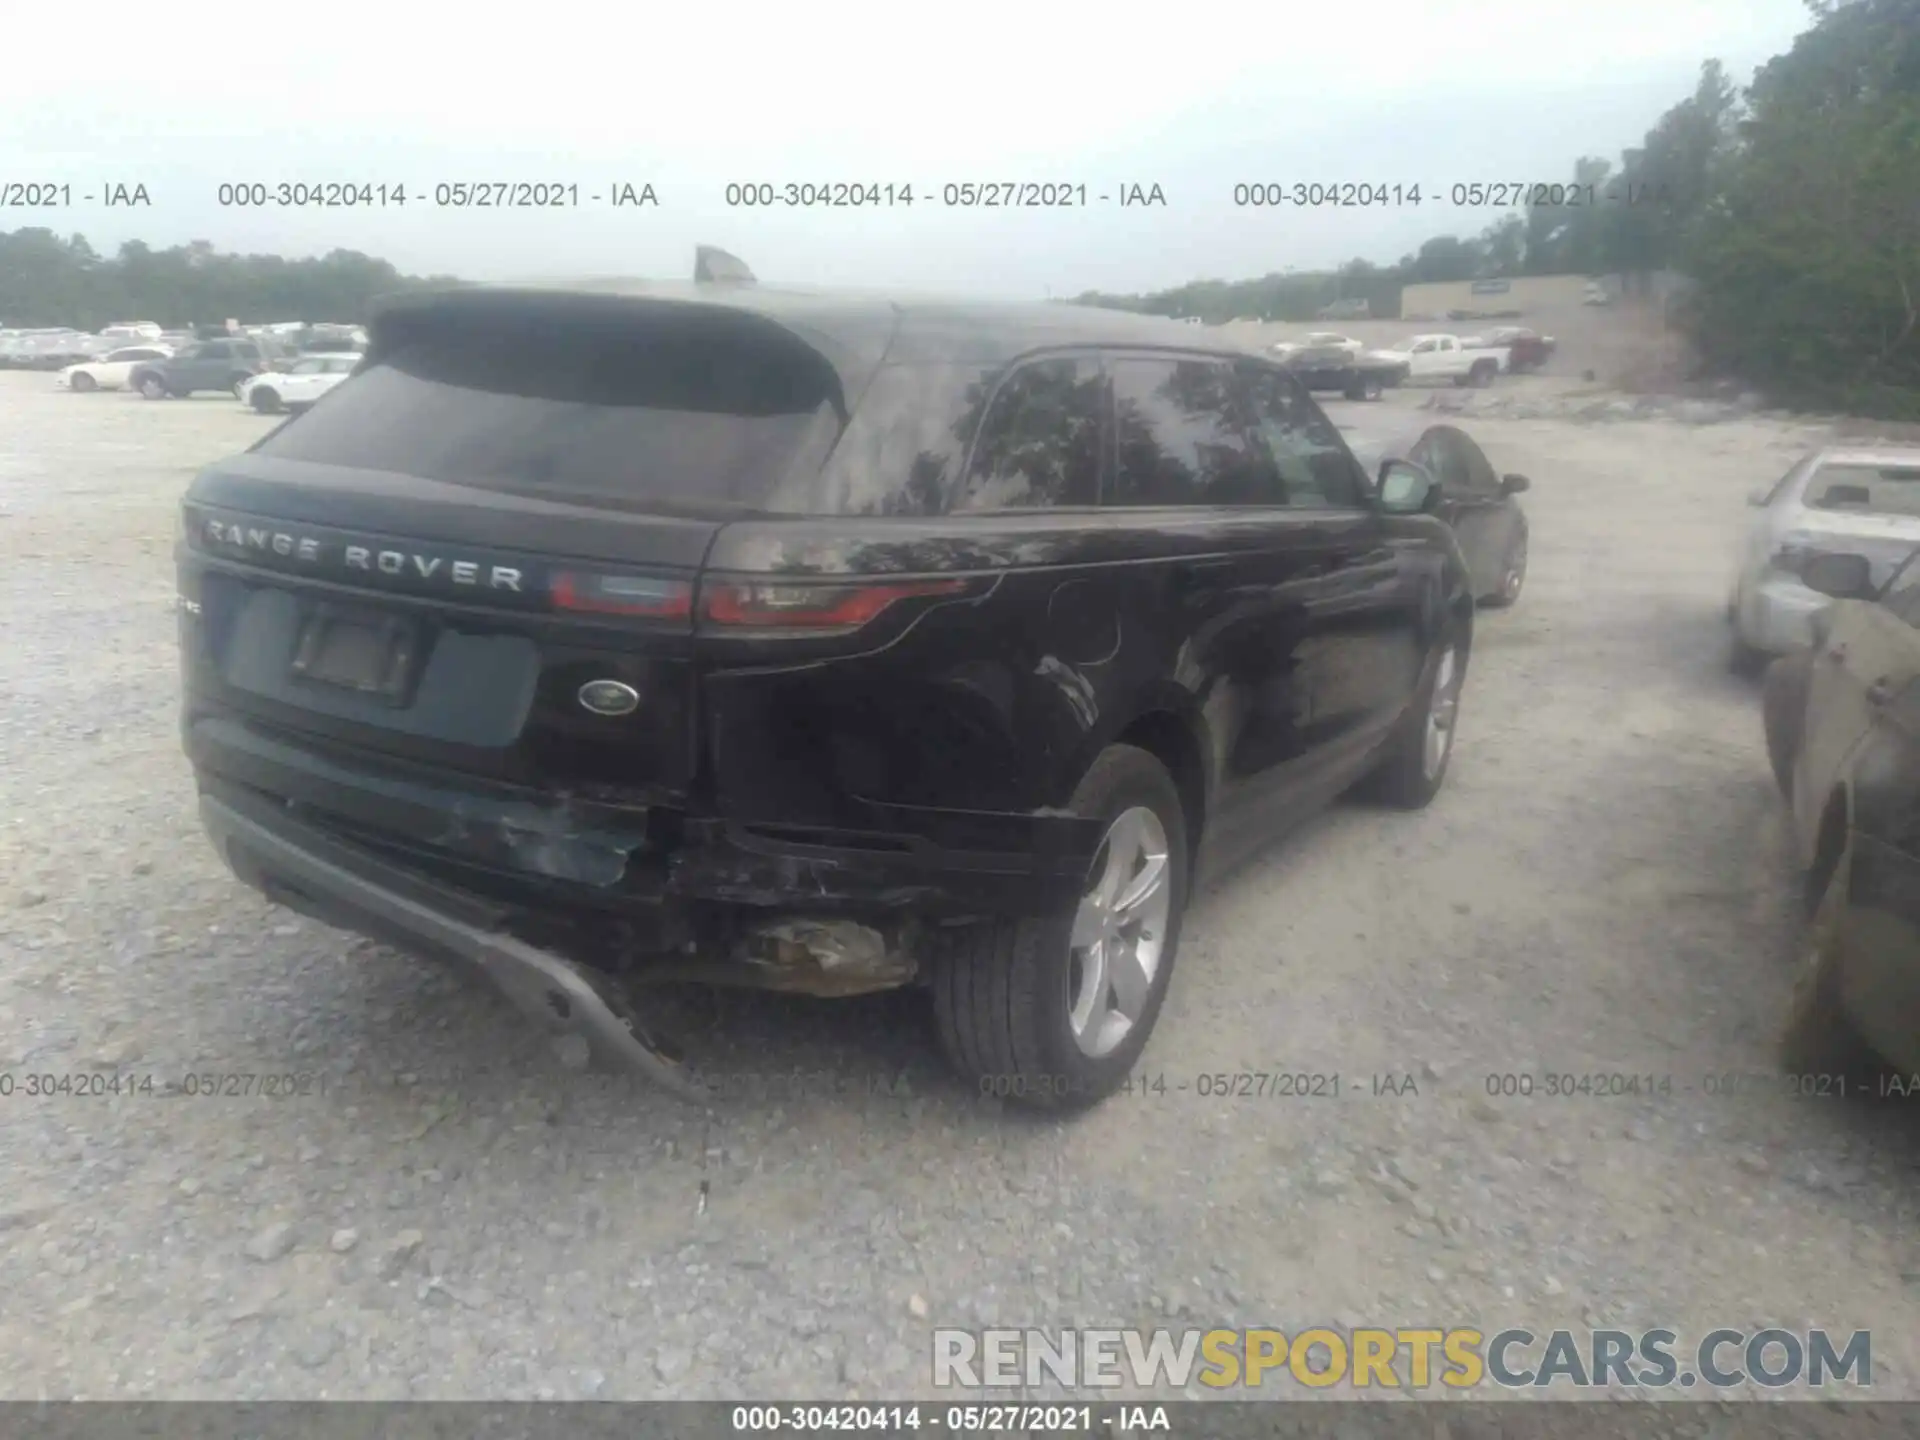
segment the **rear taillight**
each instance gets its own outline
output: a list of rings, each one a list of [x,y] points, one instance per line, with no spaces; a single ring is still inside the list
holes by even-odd
[[[684,620],[692,615],[692,586],[686,582],[641,576],[563,571],[552,576],[550,592],[554,609],[573,612]]]
[[[701,626],[723,630],[844,631],[860,628],[898,602],[916,598],[963,595],[974,587],[965,579],[852,584],[795,583],[791,582],[713,583],[703,587],[700,614]]]

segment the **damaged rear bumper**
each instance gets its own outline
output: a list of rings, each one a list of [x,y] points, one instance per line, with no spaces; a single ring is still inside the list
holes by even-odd
[[[598,983],[617,973],[623,988],[685,980],[837,997],[912,983],[931,931],[981,917],[1055,914],[1076,904],[1103,832],[1099,824],[1066,815],[1011,815],[865,806],[860,829],[756,823],[564,797],[473,779],[316,751],[235,720],[200,718],[188,724],[186,737],[208,820],[240,877],[275,898],[274,875],[292,884],[291,861],[244,869],[251,855],[308,855],[379,887],[416,885],[415,904],[574,965]],[[417,925],[398,935],[352,918],[332,922],[413,948],[447,949]],[[307,889],[334,876],[325,869],[300,882]]]
[[[633,909],[696,903],[843,914],[1038,915],[1076,903],[1104,832],[1100,823],[1056,812],[1008,814],[861,803],[859,828],[705,816],[675,807],[653,808],[550,795],[498,782],[421,771],[386,759],[364,762],[336,753],[325,754],[236,720],[207,717],[188,722],[183,739],[204,793],[258,797],[350,842],[362,836],[401,864],[397,850],[462,868],[461,887],[488,890],[486,876],[545,887],[559,906],[575,903]]]
[[[300,834],[298,826],[268,825],[212,797],[201,797],[202,823],[237,877],[279,903],[326,923],[386,940],[412,952],[463,963],[478,969],[524,1013],[560,1035],[580,1035],[603,1060],[644,1074],[685,1099],[701,1098],[682,1058],[650,1035],[612,985],[590,970],[501,932],[484,906],[395,875],[371,876],[359,861],[317,833]]]

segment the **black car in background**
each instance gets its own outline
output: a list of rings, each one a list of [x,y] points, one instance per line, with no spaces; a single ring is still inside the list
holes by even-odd
[[[1291,352],[1277,361],[1310,393],[1336,392],[1351,400],[1378,400],[1385,389],[1398,386],[1408,378],[1410,368],[1406,362],[1366,352],[1331,346],[1308,346]]]
[[[185,736],[207,829],[238,876],[274,900],[333,924],[479,967],[530,1013],[682,1091],[694,1087],[677,1045],[648,1024],[647,985],[684,980],[831,995],[922,985],[945,1053],[981,1089],[1041,1108],[1090,1104],[1121,1085],[1156,1023],[1199,866],[1226,866],[1358,783],[1399,807],[1424,807],[1443,785],[1473,636],[1473,583],[1417,467],[1391,461],[1369,475],[1292,375],[1185,325],[1079,307],[905,303],[784,293],[737,281],[685,287],[473,288],[404,297],[381,309],[356,378],[191,484],[179,561]]]
[[[1491,607],[1509,607],[1518,600],[1527,574],[1529,523],[1517,497],[1532,487],[1526,475],[1499,473],[1473,437],[1456,426],[1443,424],[1417,428],[1348,428],[1345,436],[1363,462],[1375,466],[1393,458],[1412,462],[1432,480],[1427,511],[1447,524],[1456,535],[1470,575],[1473,592],[1479,602]]]
[[[1914,553],[1883,587],[1874,583],[1875,562],[1866,555],[1826,552],[1807,559],[1800,572],[1805,585],[1837,602],[1813,618],[1814,645],[1775,661],[1766,674],[1763,709],[1769,758],[1789,808],[1813,920],[1784,1041],[1790,1073],[1837,1077],[1833,1086],[1870,1086],[1875,1061],[1890,1062],[1908,1075],[1920,1075],[1920,552]]]

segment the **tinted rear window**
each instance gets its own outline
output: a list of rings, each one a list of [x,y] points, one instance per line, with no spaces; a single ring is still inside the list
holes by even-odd
[[[331,393],[327,402],[269,435],[256,449],[261,454],[329,465],[396,472],[486,489],[644,509],[751,511],[792,490],[795,475],[816,471],[840,429],[838,383],[830,365],[798,344],[738,325],[692,321],[669,326],[572,320],[564,325],[539,317],[444,323],[406,341]]]

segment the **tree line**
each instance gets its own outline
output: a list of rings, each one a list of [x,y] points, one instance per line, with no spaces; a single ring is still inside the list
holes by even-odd
[[[22,328],[72,326],[89,332],[121,320],[151,320],[169,328],[220,324],[229,317],[250,321],[364,322],[377,296],[424,286],[454,284],[453,278],[404,276],[389,262],[342,248],[317,259],[219,253],[207,240],[160,250],[129,240],[111,257],[99,255],[81,234],[63,238],[42,227],[0,233],[0,325]]]
[[[1246,282],[1202,281],[1146,296],[1082,295],[1076,301],[1222,322],[1237,316],[1303,322],[1335,298],[1366,298],[1375,314],[1397,315],[1401,288],[1414,283],[1568,273],[1638,277],[1669,269],[1693,280],[1678,316],[1708,372],[1739,378],[1782,401],[1839,408],[1875,417],[1920,419],[1920,0],[1806,0],[1812,26],[1739,92],[1715,59],[1703,63],[1694,92],[1672,107],[1616,162],[1584,155],[1572,167],[1569,190],[1582,203],[1540,204],[1503,216],[1476,236],[1438,235],[1392,266],[1356,259],[1330,272],[1272,274]]]

